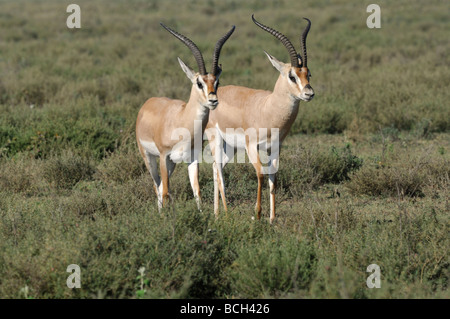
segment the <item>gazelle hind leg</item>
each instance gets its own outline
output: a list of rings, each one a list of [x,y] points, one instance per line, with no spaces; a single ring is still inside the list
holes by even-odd
[[[168,176],[169,180],[174,171],[176,166],[176,162],[175,164],[169,157],[167,157],[166,162],[166,164],[168,172]],[[173,203],[173,198],[171,192],[170,194],[169,186],[168,189],[168,193],[167,193],[169,198],[171,202],[172,205]]]
[[[158,171],[156,156],[153,155],[147,152],[145,152],[145,163],[154,183],[154,189],[156,193],[158,202],[158,208],[159,212],[162,207],[162,198],[160,190],[161,186],[161,180]]]
[[[169,157],[165,155],[161,154],[160,157],[161,182],[159,190],[163,208],[168,198],[172,201],[172,198],[169,189],[169,179],[175,168],[175,163],[171,161]]]

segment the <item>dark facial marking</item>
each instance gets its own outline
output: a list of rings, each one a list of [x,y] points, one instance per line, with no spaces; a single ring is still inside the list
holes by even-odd
[[[309,72],[307,68],[303,67],[301,68],[295,69],[295,72],[300,80],[302,86],[305,87],[308,83],[309,85],[309,81],[308,74]]]
[[[202,82],[201,84],[200,81],[197,80],[197,85],[200,90],[204,89],[203,88]]]
[[[211,94],[216,94],[217,89],[218,85],[218,79],[216,83],[216,77],[215,77],[210,74],[209,74],[205,76],[202,76],[202,78],[206,86],[206,89],[208,93],[208,95]]]
[[[296,78],[291,74],[293,73],[289,72],[289,79],[294,83],[296,83]]]

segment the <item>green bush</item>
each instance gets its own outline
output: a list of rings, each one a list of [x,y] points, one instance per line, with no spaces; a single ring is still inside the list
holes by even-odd
[[[140,155],[136,145],[133,143],[112,153],[108,154],[104,160],[97,166],[97,170],[95,174],[95,178],[104,182],[105,183],[115,182],[122,183],[138,178],[142,174],[150,174],[145,167],[144,161]]]
[[[316,258],[314,249],[310,243],[298,241],[296,238],[282,239],[268,239],[262,239],[256,244],[250,244],[242,245],[236,252],[237,256],[230,268],[228,276],[230,276],[232,284],[231,289],[232,294],[239,297],[254,298],[276,298],[285,297],[292,289],[297,291],[305,289],[309,286],[311,278],[314,278]]]
[[[413,197],[420,196],[424,196],[427,186],[438,188],[448,188],[450,169],[450,162],[444,158],[430,159],[426,160],[422,157],[405,159],[406,156],[392,160],[385,163],[380,162],[366,165],[359,171],[351,174],[351,181],[345,185],[353,194],[361,194],[375,196],[397,196],[402,198],[406,196]]]
[[[47,160],[43,170],[43,177],[56,189],[71,189],[74,185],[83,180],[88,180],[92,179],[95,169],[90,159],[81,156],[73,153],[72,151],[65,151],[59,156],[55,155]]]
[[[320,186],[329,183],[339,183],[348,180],[350,173],[357,170],[362,166],[363,160],[357,156],[353,155],[349,144],[339,149],[333,146],[328,151],[318,150],[314,148],[301,147],[290,149],[282,153],[280,161],[280,168],[278,174],[278,181],[281,187],[292,195],[301,197],[305,191],[315,189]]]
[[[34,161],[31,159],[23,156],[8,160],[4,159],[0,161],[0,190],[15,193],[38,194],[40,190],[44,190],[47,186],[41,181],[42,167],[42,163]]]

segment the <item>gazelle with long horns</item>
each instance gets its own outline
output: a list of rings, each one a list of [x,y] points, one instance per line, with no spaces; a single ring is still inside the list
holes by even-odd
[[[215,109],[218,104],[217,90],[219,85],[219,80],[222,70],[218,63],[221,49],[224,44],[235,30],[234,26],[217,42],[214,51],[212,68],[211,73],[207,73],[202,55],[195,43],[185,36],[180,34],[161,23],[164,28],[188,47],[195,57],[199,69],[198,73],[190,68],[178,57],[179,65],[193,84],[188,102],[161,97],[154,97],[147,100],[138,113],[136,125],[136,137],[139,150],[154,182],[154,186],[158,199],[158,208],[162,208],[170,195],[169,188],[169,179],[174,170],[176,163],[187,160],[190,181],[199,210],[201,201],[198,179],[198,156],[201,151],[201,145],[197,148],[194,142],[194,136],[202,136],[207,123],[210,111]],[[179,140],[179,132],[186,132],[189,139]],[[161,177],[158,175],[157,162],[159,156]],[[202,125],[195,125],[196,121]]]
[[[308,23],[301,37],[301,44],[303,56],[298,55],[294,47],[287,37],[277,31],[258,22],[252,14],[252,19],[255,24],[281,41],[288,51],[290,58],[290,64],[286,64],[278,60],[264,51],[272,65],[278,70],[280,74],[272,92],[231,85],[219,88],[221,107],[211,112],[206,131],[214,158],[213,168],[214,172],[214,210],[217,218],[219,210],[219,190],[225,211],[227,211],[225,191],[222,169],[231,158],[227,154],[227,149],[245,149],[251,162],[255,168],[258,181],[257,197],[255,209],[257,218],[261,218],[261,190],[264,174],[268,172],[270,193],[270,223],[275,219],[275,202],[276,172],[278,168],[279,154],[274,148],[280,149],[282,143],[297,116],[299,108],[299,101],[310,101],[314,96],[314,92],[309,83],[310,73],[307,66],[306,40],[311,24],[310,19],[304,18]],[[259,152],[263,146],[267,152],[272,152],[268,162],[268,170],[264,170]],[[251,129],[256,134],[256,138],[251,138],[235,133],[227,134],[227,131],[240,132],[239,128],[248,133]],[[268,134],[261,134],[265,129]]]

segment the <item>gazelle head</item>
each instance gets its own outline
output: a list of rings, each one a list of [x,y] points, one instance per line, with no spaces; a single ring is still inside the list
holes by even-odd
[[[262,24],[255,20],[254,15],[252,15],[252,19],[255,24],[281,41],[288,51],[292,62],[288,64],[281,62],[271,55],[264,51],[272,64],[280,73],[287,84],[289,93],[297,100],[310,101],[314,96],[314,91],[309,82],[311,75],[307,65],[306,38],[310,29],[311,23],[309,19],[303,18],[308,21],[308,24],[304,30],[301,37],[301,42],[303,54],[303,59],[296,51],[294,47],[287,37],[274,29],[273,29]]]
[[[196,72],[188,66],[178,57],[178,61],[182,69],[193,84],[192,90],[197,93],[198,103],[207,108],[214,111],[218,104],[217,90],[219,85],[219,80],[222,70],[221,65],[218,64],[221,48],[235,30],[235,25],[221,38],[217,42],[214,51],[212,69],[211,73],[207,73],[202,55],[195,43],[185,36],[180,34],[161,23],[164,28],[181,41],[192,51],[198,65],[199,72]]]

